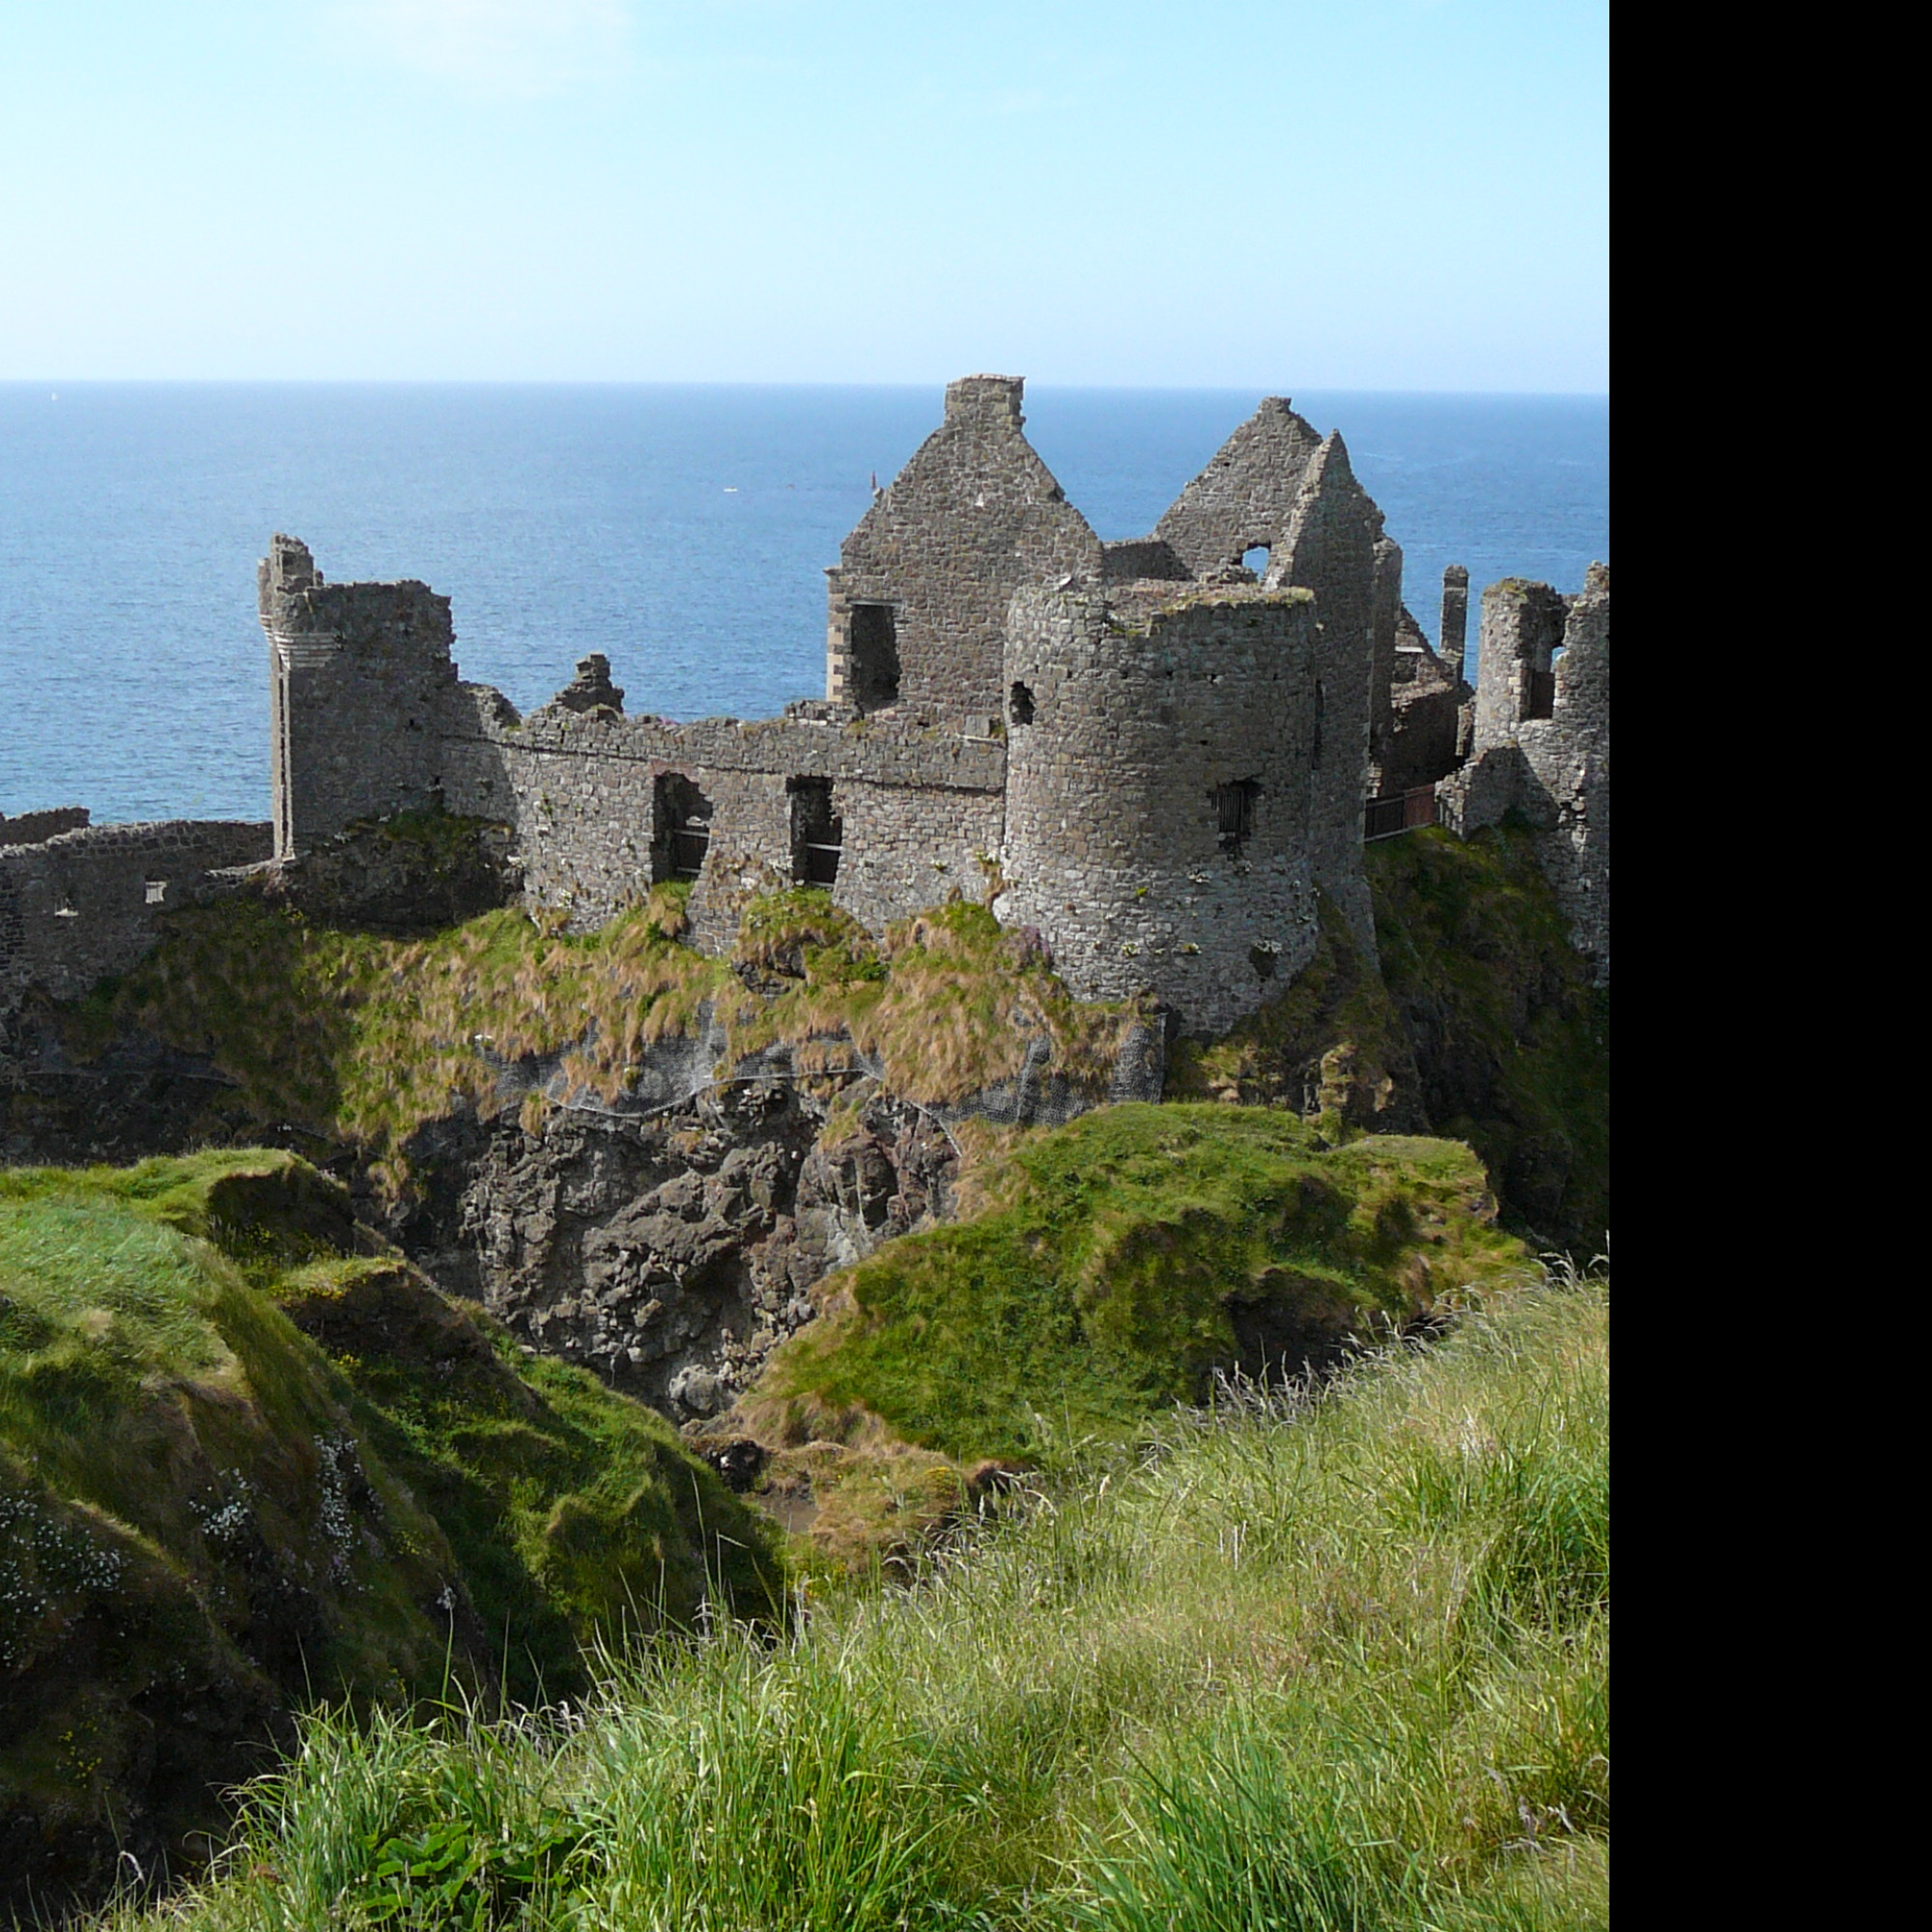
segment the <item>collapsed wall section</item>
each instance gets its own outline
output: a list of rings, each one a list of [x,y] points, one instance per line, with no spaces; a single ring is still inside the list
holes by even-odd
[[[1315,730],[1316,624],[1306,593],[1256,589],[1190,592],[1143,612],[1113,608],[1097,591],[1025,591],[1014,598],[1008,626],[1009,773],[1002,893],[993,909],[1004,923],[1037,927],[1070,988],[1089,1000],[1150,993],[1176,1010],[1186,1032],[1218,1033],[1284,988],[1315,952],[1318,917],[1307,850]]]
[[[585,930],[597,926],[665,879],[689,880],[694,937],[705,947],[729,946],[746,895],[792,884],[824,885],[838,904],[870,928],[947,896],[952,885],[977,897],[1001,838],[1006,764],[1003,745],[893,719],[842,724],[817,719],[669,721],[549,705],[523,721],[488,688],[464,685],[445,707],[440,779],[448,810],[516,825],[528,899]]]
[[[988,733],[999,717],[1004,623],[1015,589],[1068,579],[1100,580],[1101,544],[1024,436],[1020,379],[977,375],[948,385],[944,420],[875,501],[842,545],[839,565],[829,572],[828,700],[866,713],[895,709]]]
[[[1510,578],[1484,591],[1474,743],[1468,763],[1439,788],[1443,820],[1464,837],[1517,810],[1536,829],[1539,857],[1571,926],[1572,943],[1592,962],[1597,984],[1609,983],[1609,578],[1606,566],[1592,564],[1581,595],[1567,599],[1548,585]]]

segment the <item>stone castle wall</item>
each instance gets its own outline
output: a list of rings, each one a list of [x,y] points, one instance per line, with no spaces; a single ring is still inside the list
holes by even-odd
[[[1266,581],[1271,586],[1303,588],[1315,595],[1315,726],[1307,852],[1316,881],[1336,900],[1369,958],[1377,958],[1372,905],[1360,856],[1368,774],[1375,664],[1374,633],[1378,543],[1383,534],[1381,514],[1354,477],[1342,438],[1337,433],[1324,439],[1308,462],[1288,525],[1272,556]]]
[[[1102,546],[1023,435],[1021,380],[979,375],[948,385],[944,420],[873,504],[841,547],[840,563],[829,573],[828,699],[866,711],[892,708],[989,732],[1001,715],[1001,670],[1007,608],[1017,588],[1067,579],[1100,580]],[[867,667],[865,607],[889,612],[899,673],[890,696]]]
[[[0,812],[0,848],[38,843],[63,834],[87,827],[91,819],[91,810],[84,807],[64,807],[11,816]]]
[[[1540,860],[1570,923],[1572,943],[1592,962],[1597,984],[1609,983],[1609,579],[1606,567],[1593,564],[1581,594],[1568,599],[1546,584],[1507,579],[1484,591],[1474,743],[1468,762],[1439,788],[1444,822],[1466,836],[1518,810],[1536,828]]]
[[[129,970],[154,947],[163,912],[190,898],[210,871],[266,861],[272,849],[270,825],[224,822],[169,821],[85,827],[22,844],[0,846],[0,1005],[33,983],[57,998],[75,998],[106,977]]]
[[[1321,440],[1312,426],[1293,410],[1288,398],[1269,396],[1187,486],[1156,526],[1151,535],[1171,548],[1190,575],[1204,578],[1240,565],[1246,552],[1278,546],[1293,516],[1303,479]]]
[[[1167,601],[1175,586],[1148,586],[1140,610],[1089,591],[1022,591],[1011,608],[1006,662],[1010,710],[1004,890],[994,908],[1004,923],[1037,926],[1066,982],[1083,998],[1117,998],[1149,991],[1177,1011],[1183,1030],[1206,1035],[1223,1030],[1294,977],[1313,953],[1319,930],[1307,842],[1311,817],[1318,636],[1312,600],[1300,590],[1204,589]]]
[[[587,929],[601,923],[674,869],[667,814],[676,800],[666,779],[686,780],[709,810],[709,845],[691,906],[699,944],[726,945],[737,929],[736,897],[745,891],[804,879],[798,781],[823,781],[841,839],[832,897],[870,928],[946,895],[952,883],[973,895],[983,886],[980,860],[999,851],[1007,757],[1001,742],[888,719],[707,720],[690,724],[547,706],[522,720],[488,687],[462,686],[445,708],[440,749],[440,793],[448,810],[516,825],[529,899]]]
[[[305,545],[278,534],[259,571],[259,614],[270,647],[275,851],[286,858],[358,821],[427,804],[434,795],[437,718],[454,681],[450,601],[420,582],[326,584]]]

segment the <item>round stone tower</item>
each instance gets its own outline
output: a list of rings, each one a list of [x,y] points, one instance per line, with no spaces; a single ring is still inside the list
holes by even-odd
[[[1217,1034],[1280,991],[1313,954],[1319,930],[1308,856],[1311,772],[1321,752],[1313,601],[1307,590],[1160,585],[1108,599],[1095,590],[1021,591],[1011,603],[1006,641],[1008,783],[1002,891],[994,909],[1005,924],[1037,926],[1069,985],[1084,999],[1151,992],[1175,1010],[1185,1033]]]

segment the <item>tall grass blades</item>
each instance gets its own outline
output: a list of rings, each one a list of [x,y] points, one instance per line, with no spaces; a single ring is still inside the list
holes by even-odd
[[[535,1720],[312,1725],[303,1758],[255,1794],[226,1875],[145,1921],[226,1928],[375,1924],[414,1844],[429,1877],[402,1891],[411,1912],[434,1912],[435,1860],[471,1860],[494,1923],[595,1932],[850,1932],[850,1927],[1014,1927],[1016,1932],[1551,1932],[1607,1920],[1607,1288],[1533,1288],[1466,1318],[1441,1347],[1401,1346],[1355,1363],[1323,1391],[1248,1392],[1208,1411],[1178,1411],[1136,1445],[1090,1449],[1078,1477],[931,1558],[912,1586],[836,1593],[783,1639],[724,1628],[609,1667],[591,1703]]]

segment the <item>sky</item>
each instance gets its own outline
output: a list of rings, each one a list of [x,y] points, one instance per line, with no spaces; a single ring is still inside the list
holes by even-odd
[[[1607,0],[0,0],[0,380],[397,380],[928,384],[980,368],[1063,384],[1604,393],[1607,388]]]

